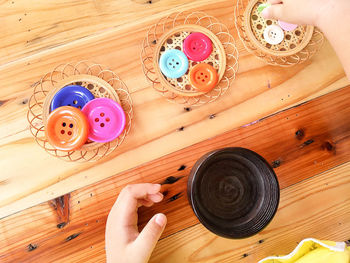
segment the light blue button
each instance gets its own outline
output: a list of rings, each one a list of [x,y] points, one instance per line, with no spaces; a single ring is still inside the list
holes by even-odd
[[[179,78],[184,75],[187,71],[189,66],[189,62],[187,57],[186,56],[182,51],[175,49],[171,49],[166,51],[161,55],[159,63],[161,71],[166,77],[171,78]]]

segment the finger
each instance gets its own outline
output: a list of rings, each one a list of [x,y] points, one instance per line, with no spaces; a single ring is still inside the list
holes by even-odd
[[[159,192],[162,185],[158,184],[154,184],[146,183],[144,184],[140,184],[128,185],[124,187],[120,194],[121,198],[132,199],[141,199],[146,198],[148,194],[155,194]]]
[[[273,5],[264,9],[261,13],[262,16],[266,19],[275,19],[277,20],[283,18],[283,12],[284,8],[282,4],[276,4],[278,5]]]
[[[164,197],[162,193],[158,193],[154,194],[149,194],[148,196],[148,200],[150,200],[155,203],[161,202],[162,201]]]
[[[158,214],[154,216],[153,216],[151,220],[149,221],[135,241],[133,245],[135,246],[135,251],[139,251],[137,256],[141,258],[147,259],[146,262],[147,262],[151,255],[153,250],[157,243],[162,233],[163,232],[167,222],[167,217],[163,214]]]
[[[159,184],[136,184],[134,185],[130,185],[124,188],[120,194],[116,203],[116,205],[121,222],[124,226],[128,226],[137,223],[137,217],[138,199],[147,199],[148,195],[152,195],[158,193],[161,187]],[[151,201],[153,200],[148,200]]]
[[[150,207],[155,203],[157,203],[163,200],[164,197],[162,193],[158,193],[154,194],[150,194],[145,198],[147,199],[138,199],[138,207],[144,206],[149,207]]]
[[[148,196],[154,194],[159,193],[161,186],[158,184],[136,184],[134,185],[129,185],[124,188],[121,192],[119,196],[117,201],[119,206],[124,209],[131,210],[133,210],[137,205],[138,200],[141,199],[148,199]]]
[[[138,202],[138,207],[144,206],[146,207],[150,207],[155,203],[149,200],[140,199]]]
[[[144,206],[149,207],[153,205],[154,203],[158,203],[163,200],[164,197],[163,194],[159,193],[155,194],[152,194],[148,195],[146,199],[138,199],[138,207]]]

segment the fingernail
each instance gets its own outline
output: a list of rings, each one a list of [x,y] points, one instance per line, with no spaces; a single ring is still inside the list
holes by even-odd
[[[163,227],[165,225],[166,221],[166,216],[163,214],[157,214],[155,218],[155,220],[156,224],[157,224],[161,227]]]
[[[156,196],[158,197],[157,201],[161,202],[159,201],[163,200],[163,196],[164,197],[162,193],[157,193]]]
[[[157,202],[157,203],[161,201],[162,201],[164,196],[160,193],[159,192],[154,194],[149,194],[148,197],[148,199],[152,200],[153,202]]]

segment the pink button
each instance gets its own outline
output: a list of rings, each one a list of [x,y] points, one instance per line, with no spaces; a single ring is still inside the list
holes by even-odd
[[[90,127],[89,132],[88,139],[92,141],[103,143],[111,141],[117,138],[121,134],[125,127],[126,117],[125,119],[125,114],[121,106],[116,102],[110,99],[106,98],[98,98],[88,102],[83,108],[82,111],[88,119],[89,125]]]
[[[291,31],[295,30],[298,26],[299,25],[293,24],[292,24],[278,20],[278,23],[281,28],[286,31]]]
[[[209,57],[213,49],[211,39],[205,35],[205,34],[197,32],[193,32],[195,33],[192,33],[184,40],[183,49],[184,52],[189,59],[193,61],[202,61]]]

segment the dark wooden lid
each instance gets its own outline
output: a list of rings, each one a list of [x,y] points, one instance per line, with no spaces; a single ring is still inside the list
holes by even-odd
[[[192,169],[189,179],[187,191],[189,200],[194,212],[202,224],[209,230],[218,235],[229,238],[245,238],[254,235],[263,229],[271,221],[275,214],[279,203],[279,185],[275,173],[266,161],[261,156],[250,150],[242,148],[224,148],[207,154],[200,158]]]

